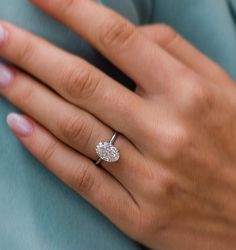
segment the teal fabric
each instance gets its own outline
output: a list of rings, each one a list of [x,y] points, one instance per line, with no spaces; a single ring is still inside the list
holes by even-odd
[[[7,127],[4,119],[8,113],[17,110],[0,96],[0,249],[9,250],[93,250],[137,250],[143,247],[124,235],[103,216],[93,208],[77,194],[68,188],[49,172],[23,148]],[[160,22],[169,24],[205,53],[221,65],[236,79],[236,0],[229,1],[217,0],[106,0],[102,2],[118,11],[136,24],[141,24],[151,22]],[[34,32],[44,37],[63,48],[86,59],[109,74],[130,88],[134,87],[133,83],[110,64],[93,49],[76,35],[60,24],[45,15],[36,8],[30,5],[27,0],[0,0],[0,19],[7,20]]]

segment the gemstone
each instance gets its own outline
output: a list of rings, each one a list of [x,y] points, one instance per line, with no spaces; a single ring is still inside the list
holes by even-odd
[[[99,157],[103,160],[107,162],[114,162],[118,161],[120,156],[119,153],[119,152],[115,146],[114,146],[109,142],[99,142],[96,147],[96,152]]]

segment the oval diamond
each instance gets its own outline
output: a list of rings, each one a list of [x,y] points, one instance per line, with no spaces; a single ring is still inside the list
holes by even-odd
[[[114,162],[118,161],[120,156],[119,153],[119,152],[115,146],[114,146],[109,142],[99,142],[96,147],[96,152],[99,157],[100,158],[105,161],[108,162]]]

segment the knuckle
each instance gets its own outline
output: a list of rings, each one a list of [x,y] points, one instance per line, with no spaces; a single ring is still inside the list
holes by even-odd
[[[16,105],[22,108],[28,107],[26,108],[28,108],[32,106],[31,104],[34,99],[34,90],[33,85],[30,84],[28,85],[22,89],[21,90],[11,91],[8,92],[9,99],[13,101]]]
[[[81,170],[82,169],[77,169],[76,173],[72,176],[72,185],[77,192],[82,194],[86,194],[91,193],[95,185],[95,177],[90,170],[91,166],[89,164],[86,166]]]
[[[166,161],[172,162],[183,157],[184,154],[187,154],[187,151],[190,149],[191,145],[191,141],[190,136],[187,130],[187,129],[181,127],[175,126],[175,128],[168,129],[168,131],[160,134],[158,137],[161,142],[162,147],[160,153],[162,158]]]
[[[42,147],[42,149],[40,153],[39,152],[39,156],[42,162],[46,165],[48,165],[55,154],[55,153],[57,149],[58,143],[54,141],[50,142],[47,146]]]
[[[61,126],[60,124],[60,129],[62,132],[63,137],[67,139],[66,140],[71,142],[75,142],[79,140],[81,142],[85,145],[89,144],[90,138],[92,138],[93,130],[93,128],[88,121],[86,121],[84,117],[77,115],[76,115],[62,121]]]
[[[199,84],[194,84],[192,90],[191,96],[191,100],[194,105],[196,104],[197,105],[201,103],[204,103],[205,102],[206,94],[205,90],[204,90],[203,86],[202,86]]]
[[[205,112],[203,113],[209,112],[210,108],[211,110],[214,104],[214,97],[207,87],[199,83],[195,83],[197,84],[193,84],[192,91],[190,92],[189,101],[190,101],[189,105],[191,113],[192,111]]]
[[[32,39],[27,39],[29,40],[25,41],[21,47],[15,55],[17,59],[17,61],[24,65],[30,62],[34,54],[35,48],[35,47],[32,41],[30,40]]]
[[[156,26],[158,31],[161,33],[166,34],[170,36],[170,35],[175,36],[176,32],[172,27],[166,24],[157,24],[157,26]]]
[[[59,4],[56,6],[59,10],[59,12],[64,14],[68,14],[72,11],[70,10],[73,10],[75,5],[75,0],[63,0],[65,1],[61,1],[60,4]]]
[[[92,70],[88,69],[81,69],[79,72],[78,69],[74,69],[76,70],[70,70],[65,74],[64,78],[63,85],[65,89],[63,90],[67,93],[66,94],[73,98],[87,99],[93,96],[100,83],[100,75],[92,72]]]
[[[157,24],[156,37],[157,42],[161,44],[164,48],[168,49],[173,43],[173,42],[177,40],[178,35],[177,33],[172,27],[165,24],[159,24],[158,26]]]
[[[102,45],[107,49],[121,49],[127,46],[132,39],[135,33],[135,28],[132,24],[112,13],[111,15],[110,13],[110,18],[107,18],[106,23],[102,25],[99,39]]]

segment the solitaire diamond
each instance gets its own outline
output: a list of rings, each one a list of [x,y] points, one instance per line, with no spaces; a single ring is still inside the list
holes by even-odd
[[[114,162],[118,161],[120,156],[119,153],[119,152],[115,146],[113,146],[111,142],[99,142],[96,147],[96,152],[99,157],[103,160],[107,162]]]

